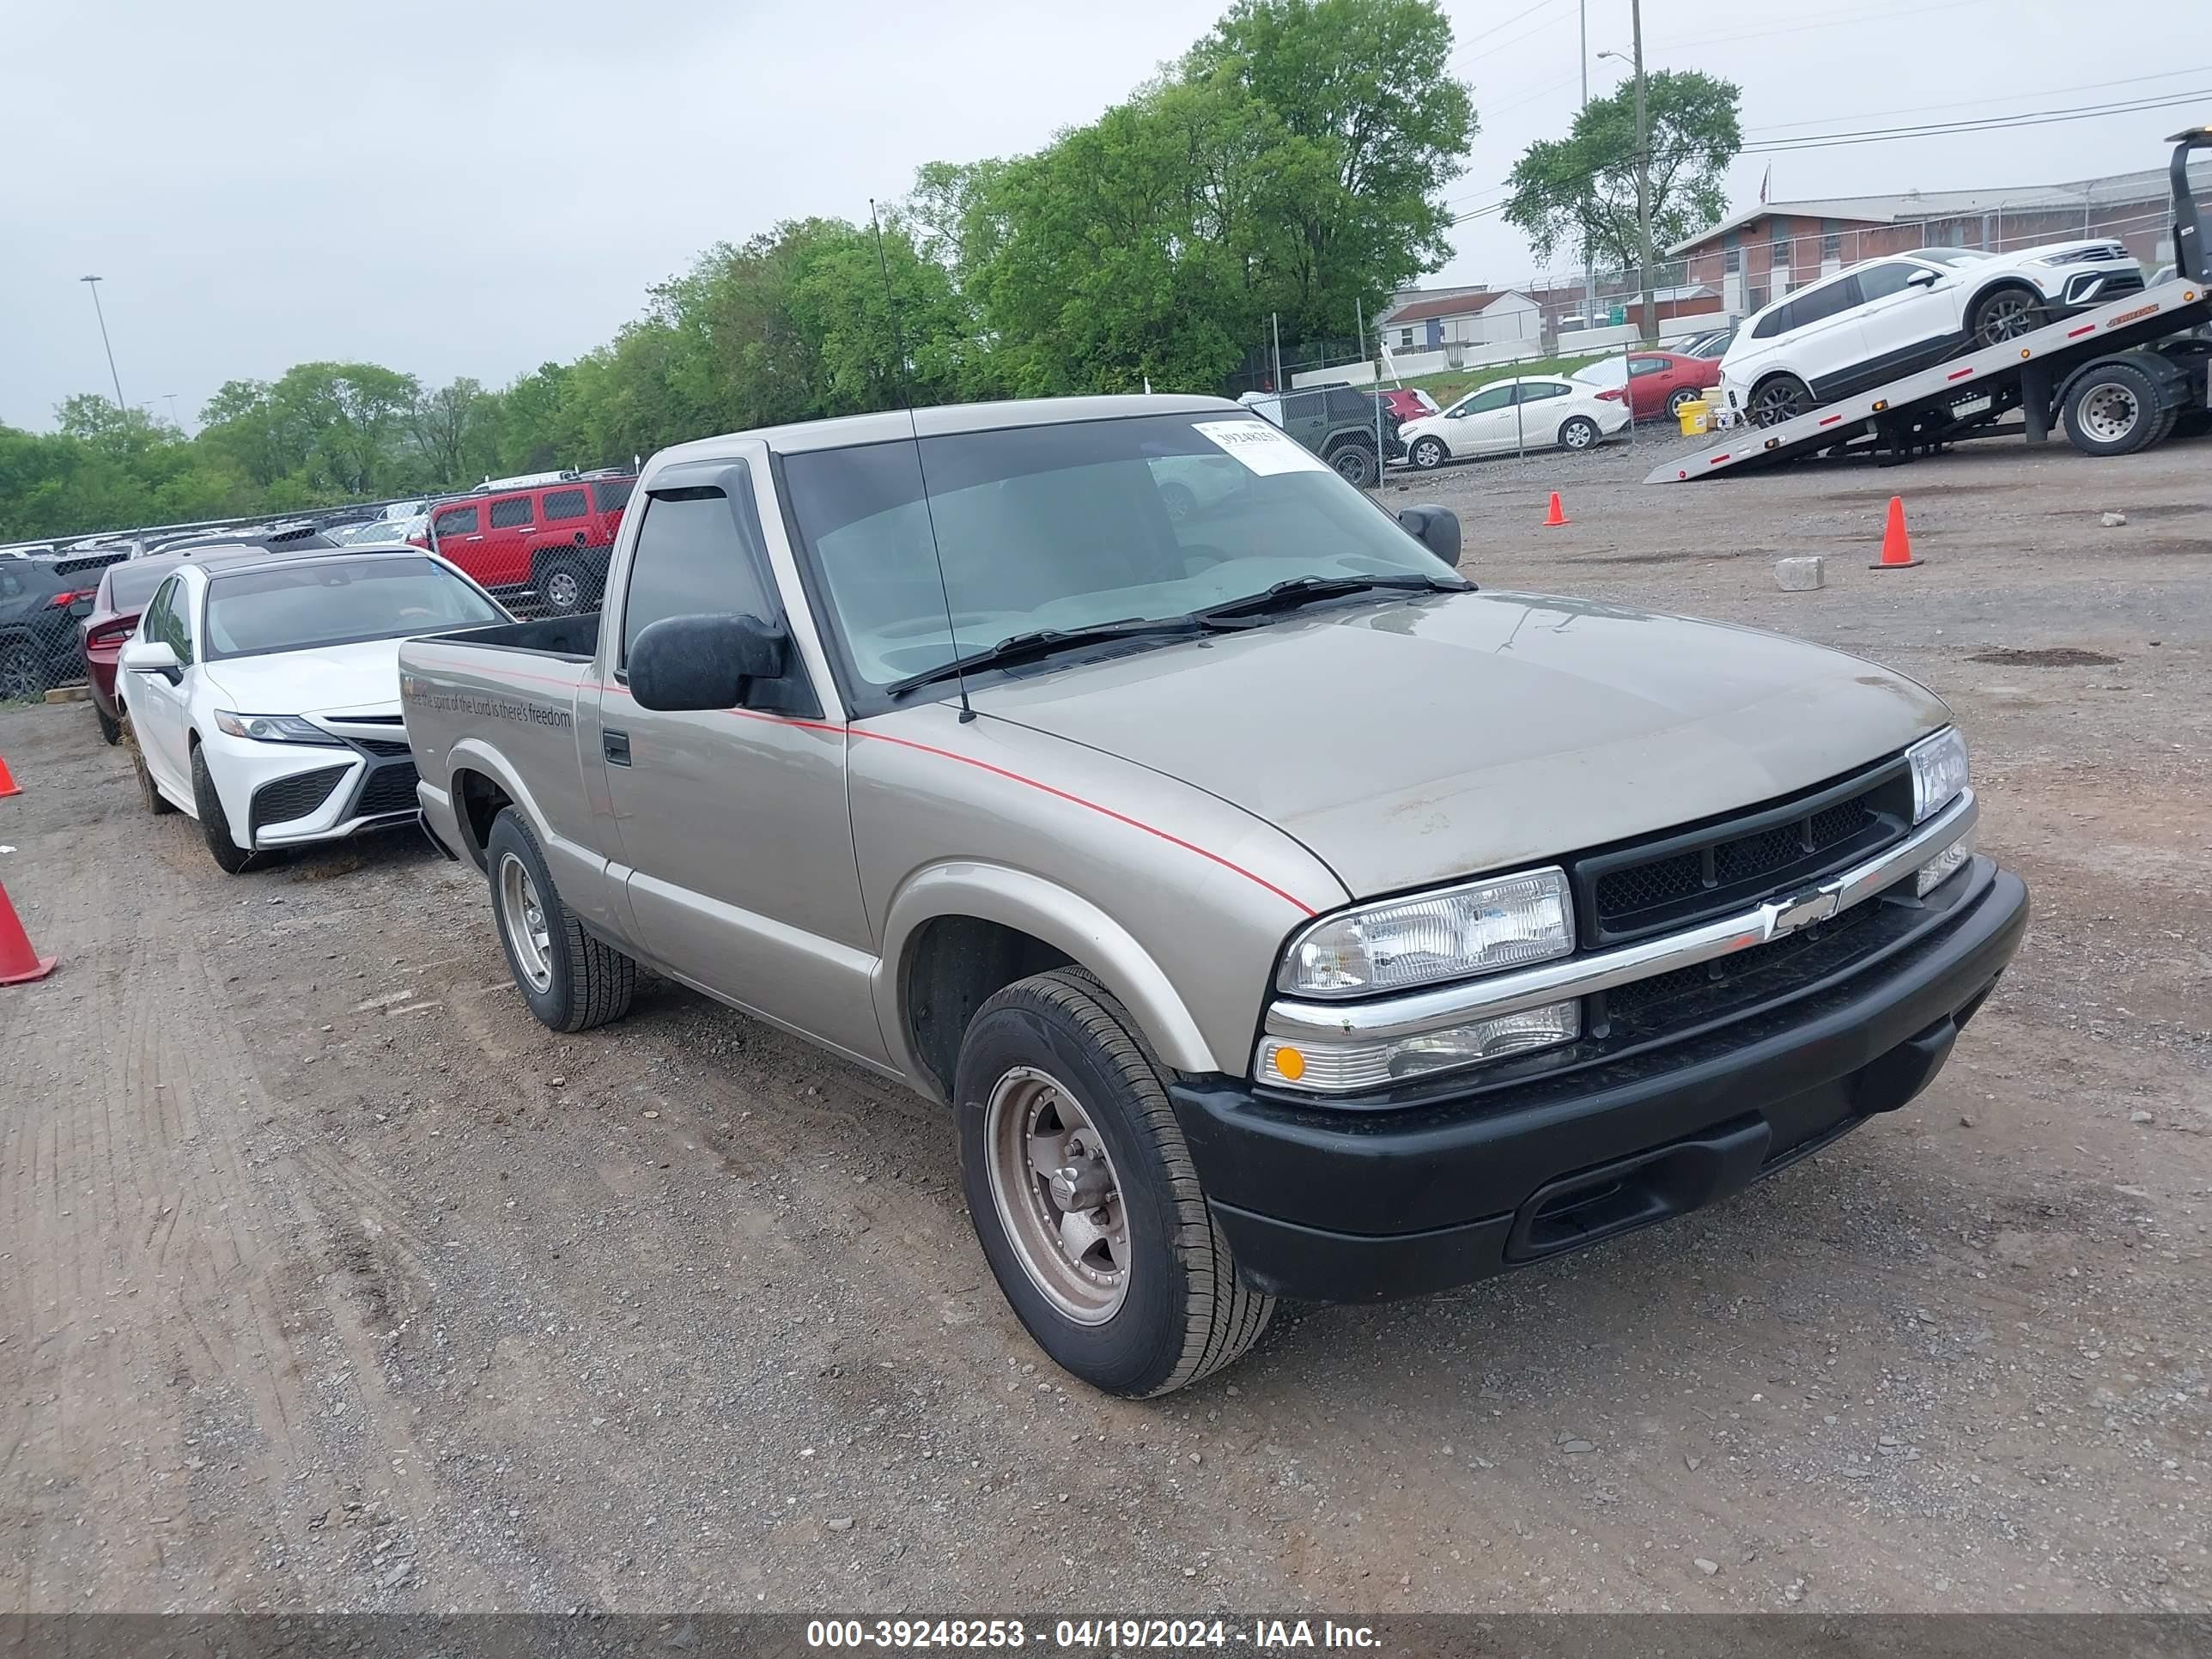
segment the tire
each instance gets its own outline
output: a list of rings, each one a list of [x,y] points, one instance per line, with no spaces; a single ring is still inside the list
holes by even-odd
[[[486,841],[486,860],[497,932],[517,988],[533,1014],[547,1027],[561,1032],[580,1032],[619,1019],[629,1010],[638,972],[635,960],[586,932],[561,902],[540,850],[525,820],[511,807],[501,811]]]
[[[34,701],[43,696],[47,684],[40,653],[27,637],[19,635],[0,641],[0,702]]]
[[[120,739],[123,731],[120,722],[110,715],[94,699],[92,705],[100,738],[103,743],[110,746],[115,745]]]
[[[1339,446],[1328,458],[1329,463],[1347,483],[1362,489],[1371,487],[1379,477],[1380,468],[1376,452],[1370,447],[1356,442],[1347,442]]]
[[[191,776],[198,817],[211,857],[219,868],[229,874],[240,874],[252,860],[253,853],[238,846],[233,837],[227,816],[205,763],[204,748],[195,743],[191,752]]]
[[[1775,375],[1759,383],[1749,396],[1747,411],[1752,424],[1762,427],[1775,426],[1806,412],[1814,405],[1809,388],[1797,377],[1786,374]]]
[[[563,554],[549,556],[540,562],[534,580],[542,611],[548,616],[572,615],[586,609],[592,597],[592,574],[580,556]]]
[[[2093,456],[2119,456],[2135,453],[2155,443],[2166,428],[2157,386],[2148,374],[2132,364],[2116,362],[2084,371],[2066,392],[2062,417],[2067,437],[2077,450]]]
[[[1164,1075],[1120,1005],[1087,973],[1067,968],[1035,975],[1000,990],[980,1008],[963,1042],[955,1083],[963,1185],[974,1228],[1004,1295],[1030,1335],[1057,1364],[1102,1392],[1133,1398],[1155,1397],[1184,1387],[1238,1358],[1266,1329],[1274,1299],[1240,1283],[1228,1243],[1209,1212],[1197,1172],[1166,1094]],[[1073,1261],[1063,1246],[1067,1225],[1080,1214],[1097,1242]],[[1035,1146],[1048,1135],[1058,1144],[1043,1157],[1067,1160],[1048,1179]],[[1087,1195],[1102,1195],[1095,1209],[1079,1209]]]
[[[134,741],[131,746],[131,757],[136,780],[141,793],[143,803],[152,816],[162,816],[177,811],[173,803],[161,793],[151,776],[143,754]]]
[[[1584,452],[1595,447],[1602,435],[1595,422],[1585,416],[1574,416],[1564,422],[1559,431],[1558,441],[1560,447],[1577,452]]]
[[[1449,450],[1440,439],[1431,436],[1424,436],[1416,440],[1409,452],[1409,459],[1413,465],[1419,470],[1430,471],[1439,467],[1449,459]]]
[[[1188,487],[1179,483],[1170,481],[1161,484],[1158,490],[1158,498],[1170,521],[1180,524],[1188,521],[1196,511],[1195,497]]]
[[[1974,349],[2002,343],[2039,328],[2047,320],[2040,296],[2027,288],[2013,285],[1998,288],[1976,299],[1969,321],[1969,331]]]
[[[1680,410],[1686,404],[1698,399],[1702,394],[1698,391],[1686,387],[1680,387],[1669,395],[1666,407],[1666,412],[1668,419],[1679,421]]]

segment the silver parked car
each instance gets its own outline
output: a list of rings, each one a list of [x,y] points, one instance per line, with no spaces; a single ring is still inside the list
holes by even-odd
[[[1583,600],[1480,591],[1457,569],[1458,521],[1437,507],[1391,516],[1265,420],[1214,398],[1150,396],[941,408],[744,432],[666,450],[647,465],[613,551],[604,612],[405,642],[400,689],[428,832],[487,873],[494,921],[523,1000],[549,1026],[575,1032],[621,1017],[645,966],[951,1106],[971,1219],[1011,1306],[1054,1360],[1103,1390],[1155,1395],[1225,1365],[1260,1336],[1277,1296],[1357,1301],[1439,1290],[1608,1239],[1731,1194],[1919,1092],[2010,961],[2027,923],[2023,884],[1977,854],[1965,744],[1934,694],[1865,661],[1795,641]]]

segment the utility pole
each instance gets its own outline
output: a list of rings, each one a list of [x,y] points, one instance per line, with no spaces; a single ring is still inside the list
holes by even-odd
[[[1584,249],[1585,299],[1583,325],[1588,329],[1595,325],[1596,296],[1594,258],[1586,234]],[[1589,101],[1589,56],[1587,20],[1588,0],[1582,0],[1579,6],[1581,98],[1580,108],[1586,112]]]
[[[90,286],[105,350],[110,365],[112,380],[114,388],[116,406],[120,416],[127,411],[121,391],[111,344],[105,325],[104,314],[98,295],[98,284],[104,279],[97,275],[86,275],[79,280]]]
[[[1384,452],[1381,389],[1381,368],[1379,362],[1375,362],[1370,385],[1374,408],[1376,476],[1375,488],[1378,497],[1382,491],[1386,467]],[[1355,315],[1356,334],[1361,351],[1364,356],[1367,351],[1364,319],[1364,301],[1355,296]]]
[[[1641,0],[1632,0],[1635,88],[1635,111],[1638,137],[1637,166],[1640,275],[1643,313],[1641,325],[1642,337],[1648,343],[1657,339],[1650,204],[1650,154],[1646,100],[1646,81],[1641,31]]]
[[[178,394],[173,392],[163,394],[169,406],[172,424],[181,429],[181,423],[177,413],[177,403]]]
[[[1286,389],[1283,384],[1279,339],[1279,313],[1271,313],[1271,325],[1273,341],[1273,392],[1279,398],[1286,395]]]

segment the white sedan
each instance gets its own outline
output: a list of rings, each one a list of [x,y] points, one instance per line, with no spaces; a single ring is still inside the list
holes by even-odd
[[[1621,392],[1552,376],[1528,376],[1494,381],[1476,389],[1440,413],[1401,423],[1398,432],[1412,466],[1428,471],[1451,460],[1556,447],[1576,451],[1588,450],[1628,428],[1632,415]]]
[[[234,874],[262,849],[331,840],[415,820],[416,772],[400,710],[397,653],[401,639],[511,620],[483,591],[444,561],[412,550],[271,555],[255,551],[180,564],[154,593],[118,659],[118,689],[137,746],[141,787],[150,811],[181,810],[198,820],[215,862]]]

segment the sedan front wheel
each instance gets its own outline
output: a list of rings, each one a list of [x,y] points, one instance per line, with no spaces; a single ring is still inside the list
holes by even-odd
[[[1409,450],[1409,459],[1414,467],[1422,471],[1435,470],[1449,459],[1448,450],[1439,439],[1425,435],[1417,440]]]

